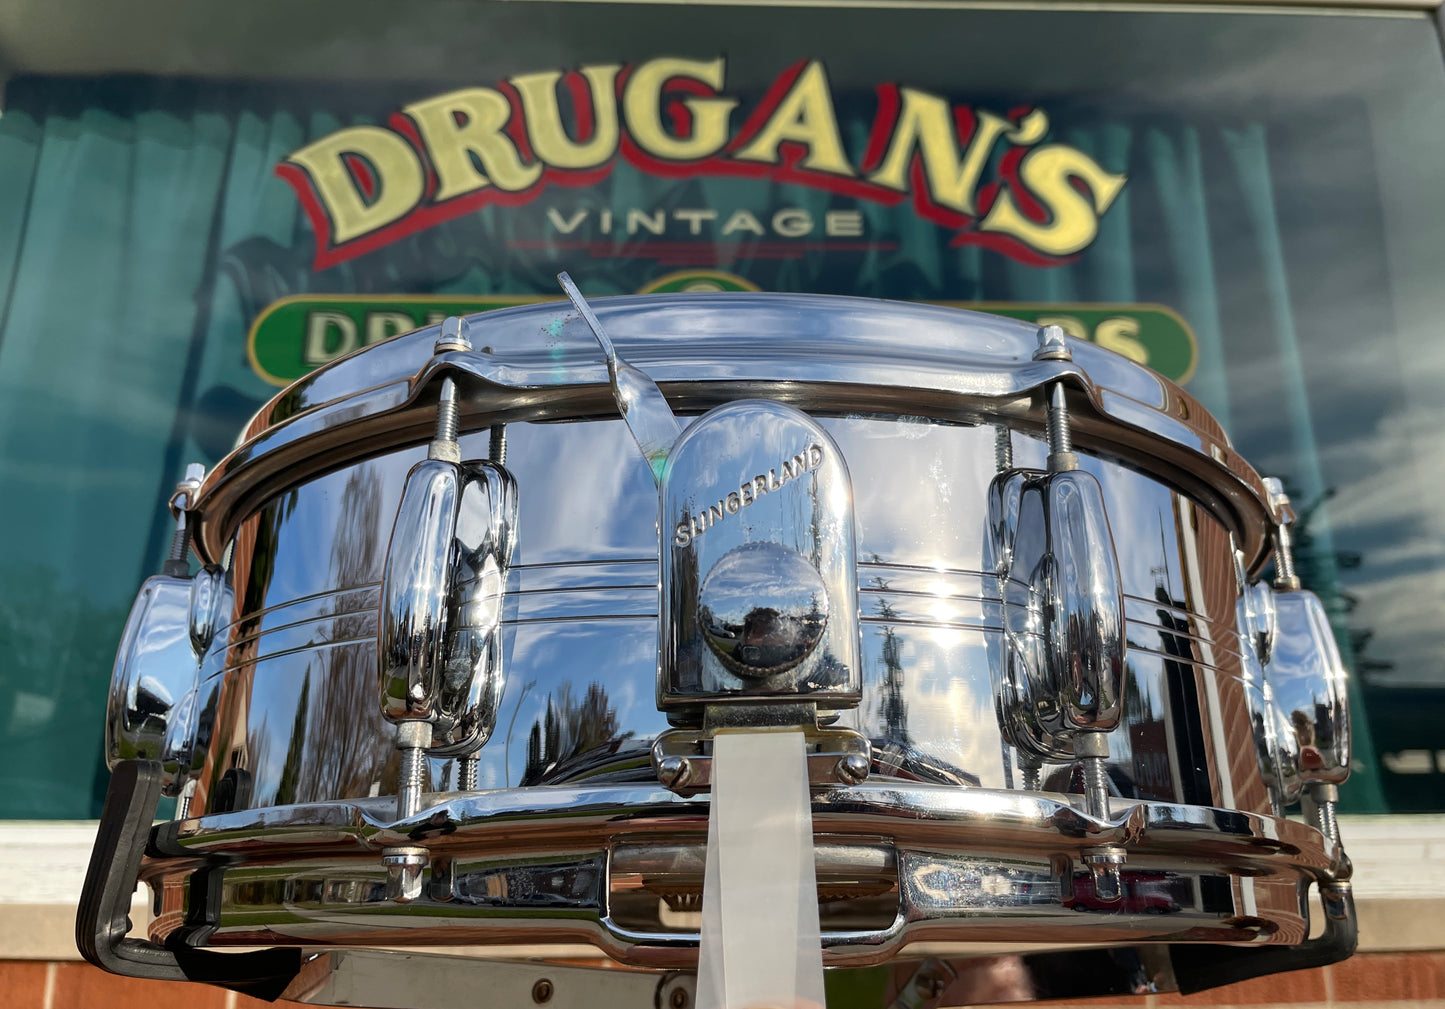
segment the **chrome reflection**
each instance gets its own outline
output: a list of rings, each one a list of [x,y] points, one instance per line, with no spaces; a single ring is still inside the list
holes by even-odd
[[[1348,676],[1324,607],[1314,592],[1302,591],[1276,593],[1275,600],[1279,628],[1273,654],[1265,672],[1289,735],[1298,751],[1298,775],[1302,783],[1339,785],[1348,778],[1350,767],[1350,738],[1346,688]]]
[[[164,772],[162,791],[167,797],[180,795],[191,769],[196,700],[200,661],[231,599],[222,572],[205,568],[194,579],[188,574],[192,508],[205,468],[192,463],[167,504],[177,524],[168,558],[163,565],[163,574],[145,580],[134,602],[117,651],[109,689],[105,735],[106,764],[113,769],[119,760],[137,759],[161,761]]]
[[[623,423],[610,419],[569,425],[520,423],[508,427],[509,467],[527,493],[527,514],[508,574],[501,632],[507,679],[493,739],[478,754],[479,789],[649,776],[650,743],[668,724],[655,707],[658,596],[656,511],[635,504],[655,501],[656,488]],[[377,703],[375,643],[383,560],[407,472],[426,451],[423,445],[342,468],[278,496],[249,518],[238,535],[234,580],[238,613],[206,660],[211,712],[197,720],[219,775],[236,766],[254,775],[254,805],[393,794],[397,755]],[[856,726],[873,744],[874,774],[1001,788],[1020,784],[1020,756],[1003,759],[990,672],[1005,632],[998,577],[983,560],[986,497],[993,472],[993,431],[905,418],[860,416],[822,420],[854,470],[864,703],[839,721]],[[1178,494],[1145,475],[1081,455],[1103,489],[1112,529],[1132,531],[1115,543],[1125,584],[1130,676],[1121,728],[1112,736],[1109,776],[1117,796],[1222,804],[1204,685],[1226,658],[1225,640],[1235,625],[1233,585],[1227,613],[1189,588],[1193,570],[1228,570],[1227,534],[1207,511],[1180,511]],[[1042,468],[1047,446],[1016,432],[1013,452],[1020,466]],[[901,469],[931,474],[899,514],[895,475]],[[459,438],[466,458],[486,456],[489,439],[485,429]],[[441,788],[447,761],[430,761],[428,789]],[[1226,722],[1225,739],[1248,740],[1247,722]],[[215,712],[215,686],[226,681],[226,703]],[[1183,539],[1186,523],[1204,539]],[[196,807],[210,809],[208,787]]]
[[[106,750],[109,767],[124,759],[162,760],[165,740],[175,707],[194,689],[199,666],[189,635],[190,580],[161,575],[146,580],[134,603],[119,646],[111,680],[106,729]]]
[[[746,678],[763,678],[790,670],[812,653],[822,637],[828,618],[828,591],[816,569],[799,553],[772,542],[755,542],[736,547],[721,558],[704,579],[698,593],[698,618],[706,643],[728,669]]]
[[[792,406],[744,399],[715,409],[691,424],[672,449],[661,483],[661,619],[658,692],[660,706],[671,711],[690,707],[698,717],[700,704],[733,699],[800,698],[833,710],[857,705],[860,694],[856,545],[850,480],[841,449],[817,422]]]
[[[544,927],[553,941],[585,941],[630,964],[655,966],[657,954],[696,942],[695,903],[705,868],[704,804],[649,785],[500,790],[447,796],[404,821],[392,821],[390,802],[331,803],[195,819],[167,830],[165,853],[147,861],[148,878],[166,893],[183,893],[198,864],[226,867],[216,879],[222,923],[206,940],[215,946],[255,942],[258,926],[278,943],[375,943],[375,931],[357,925],[386,922],[388,944],[517,943]],[[1019,792],[874,782],[814,793],[818,894],[830,962],[876,958],[924,935],[969,938],[1049,939],[1053,930],[1089,921],[1110,939],[1161,938],[1192,928],[1195,941],[1299,943],[1308,931],[1298,895],[1311,880],[1332,878],[1344,865],[1316,832],[1300,823],[1237,811],[1141,801],[1116,823],[1098,821],[1063,801]],[[365,855],[404,842],[429,845],[433,860],[416,897],[402,906],[386,886],[385,872]],[[1109,900],[1073,864],[1099,842],[1130,844],[1119,899]],[[631,830],[615,833],[618,810],[629,811]],[[159,938],[184,923],[174,916],[158,928]],[[538,830],[546,832],[546,850],[533,849]]]
[[[1122,713],[1125,638],[1122,584],[1100,484],[1091,474],[1080,470],[1053,474],[1030,473],[1016,470],[997,477],[989,492],[990,557],[999,573],[1008,646],[997,673],[996,698],[1001,725],[1015,748],[1039,761],[1063,761],[1075,758],[1077,737],[1084,732],[1109,732],[1118,726]],[[1012,541],[996,538],[1012,534]]]

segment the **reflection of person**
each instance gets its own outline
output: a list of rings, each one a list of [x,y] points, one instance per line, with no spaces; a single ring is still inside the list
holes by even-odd
[[[898,993],[893,1005],[917,1004],[917,997],[923,997],[935,1004],[947,1006],[980,1005],[1026,1001],[1037,997],[1032,977],[1022,957],[1014,955],[1002,955],[949,961],[945,963],[930,959],[921,966],[905,961],[895,967],[894,975]],[[917,986],[921,980],[926,987],[930,981],[936,988],[915,987],[911,993],[905,987]]]
[[[1306,713],[1300,710],[1294,710],[1290,716],[1291,724],[1300,746],[1300,766],[1302,770],[1316,770],[1324,768],[1326,762],[1316,744],[1314,725]]]
[[[1297,739],[1301,747],[1311,746],[1315,744],[1315,733],[1313,724],[1306,713],[1300,710],[1291,711],[1290,719]]]
[[[791,621],[784,621],[780,611],[772,607],[754,607],[745,617],[742,638],[742,645],[755,647],[780,646],[791,646],[796,635],[796,629]]]

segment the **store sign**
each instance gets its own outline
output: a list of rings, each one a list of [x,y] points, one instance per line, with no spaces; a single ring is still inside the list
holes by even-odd
[[[292,153],[276,170],[296,190],[317,236],[314,269],[321,270],[489,205],[519,206],[562,188],[593,187],[611,174],[620,158],[647,175],[671,179],[738,176],[799,185],[892,208],[909,200],[915,214],[954,232],[952,244],[988,246],[1028,265],[1055,266],[1087,248],[1126,181],[1075,147],[1049,140],[1050,116],[1040,107],[998,111],[953,103],[939,94],[890,83],[879,85],[867,141],[854,157],[846,150],[825,65],[817,60],[801,61],[782,73],[750,110],[727,92],[727,61],[663,57],[632,65],[605,63],[519,74],[493,87],[469,87],[406,104],[386,125],[353,126],[332,133]],[[558,199],[545,210],[549,232],[535,239],[630,237],[645,241],[746,239],[784,242],[856,243],[867,239],[863,212],[843,206],[816,215],[800,207],[689,206],[596,208]]]
[[[256,373],[271,384],[284,386],[319,367],[359,349],[425,326],[437,324],[447,317],[555,299],[531,296],[470,297],[320,295],[283,298],[267,307],[253,322],[247,341],[247,355]]]
[[[1197,361],[1197,343],[1193,331],[1181,316],[1166,306],[1154,304],[1034,304],[949,301],[937,303],[1011,317],[1040,325],[1058,325],[1070,336],[1095,343],[1150,368],[1182,386],[1192,377]]]
[[[289,297],[272,304],[254,321],[246,348],[253,368],[266,382],[285,386],[318,367],[361,348],[446,318],[557,298],[526,296],[512,297],[336,296]],[[1092,341],[1151,367],[1177,382],[1186,381],[1194,369],[1195,340],[1185,321],[1166,307],[1154,305],[1066,305],[948,302],[950,306],[989,312],[1040,324],[1059,324],[1071,335]],[[744,279],[721,271],[699,270],[671,274],[648,285],[642,292],[733,291],[756,289]]]

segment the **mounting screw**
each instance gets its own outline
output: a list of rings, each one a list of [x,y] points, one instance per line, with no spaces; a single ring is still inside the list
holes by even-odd
[[[1122,899],[1123,893],[1121,869],[1127,857],[1122,847],[1106,845],[1087,850],[1084,854],[1083,861],[1091,875],[1095,898],[1102,902],[1113,903]]]
[[[424,848],[416,846],[400,846],[383,849],[381,860],[387,871],[386,898],[399,903],[410,903],[422,897],[424,883],[423,874],[429,864],[429,852]]]
[[[539,980],[533,985],[531,994],[534,1003],[540,1005],[550,1001],[554,993],[554,987],[551,981],[545,978]]]
[[[870,767],[870,763],[867,757],[858,753],[853,753],[840,758],[835,769],[836,776],[846,784],[859,784],[868,778]]]
[[[1264,478],[1263,482],[1267,495],[1270,508],[1274,511],[1276,520],[1275,535],[1276,589],[1291,591],[1301,589],[1301,582],[1295,569],[1292,553],[1292,540],[1291,527],[1296,518],[1288,495],[1284,490],[1282,482],[1276,478]]]
[[[694,1004],[694,977],[676,972],[669,972],[660,979],[652,1005],[654,1009],[687,1009]]]
[[[466,319],[454,316],[446,318],[442,323],[439,337],[434,347],[434,353],[438,354],[449,351],[470,351],[472,347],[467,331]]]
[[[692,777],[692,763],[685,758],[676,756],[668,756],[659,761],[657,771],[660,782],[669,789],[678,789],[686,786]]]
[[[1041,326],[1037,332],[1038,346],[1033,355],[1033,360],[1072,361],[1072,353],[1066,342],[1064,331],[1058,325]]]

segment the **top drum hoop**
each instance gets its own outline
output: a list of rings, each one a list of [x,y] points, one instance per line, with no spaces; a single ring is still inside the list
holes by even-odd
[[[679,413],[692,413],[735,399],[755,397],[795,403],[814,413],[888,413],[969,422],[997,419],[1025,432],[1044,429],[1043,404],[1036,393],[1048,379],[1060,379],[1081,394],[1074,410],[1075,440],[1083,448],[1110,455],[1178,486],[1215,513],[1238,542],[1252,571],[1265,562],[1274,514],[1260,478],[1198,401],[1161,376],[1092,344],[1073,341],[1074,362],[1033,361],[1036,328],[1016,320],[920,304],[808,295],[723,293],[598,299],[596,309],[623,354],[660,384]],[[204,560],[218,561],[243,512],[290,482],[384,448],[423,441],[431,432],[436,381],[450,371],[468,386],[462,405],[463,430],[489,424],[615,415],[605,367],[583,322],[563,303],[544,303],[470,316],[476,350],[431,356],[440,327],[422,329],[349,355],[298,381],[267,404],[247,426],[241,447],[213,470],[200,490],[196,546]]]

